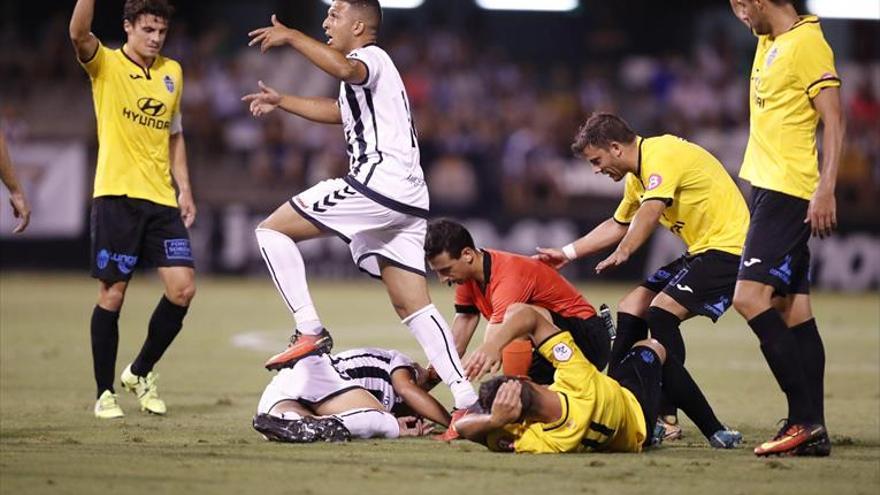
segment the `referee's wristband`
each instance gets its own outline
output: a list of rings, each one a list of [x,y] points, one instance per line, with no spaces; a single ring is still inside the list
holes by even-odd
[[[575,248],[574,243],[569,243],[562,248],[562,251],[565,257],[570,261],[577,259],[577,253]]]

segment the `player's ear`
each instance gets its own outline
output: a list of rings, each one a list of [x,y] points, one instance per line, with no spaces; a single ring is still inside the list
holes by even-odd
[[[123,27],[126,34],[129,35],[131,34],[134,28],[132,22],[127,19],[126,18],[123,22]]]
[[[352,30],[352,32],[354,36],[359,36],[365,32],[366,26],[364,22],[360,20],[358,20],[353,23]]]

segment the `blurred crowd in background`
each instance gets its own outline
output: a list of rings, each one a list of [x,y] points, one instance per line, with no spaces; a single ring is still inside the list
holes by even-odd
[[[593,34],[590,48],[577,63],[546,58],[523,60],[502,45],[485,41],[465,29],[433,27],[429,29],[396,29],[385,34],[380,44],[389,51],[404,78],[413,109],[434,214],[512,218],[524,216],[582,218],[592,205],[602,205],[603,214],[609,214],[621,187],[593,174],[586,164],[573,158],[568,146],[580,122],[593,111],[611,111],[623,115],[642,136],[670,133],[687,138],[711,150],[735,177],[748,137],[748,72],[754,45],[734,43],[723,29],[704,35],[686,51],[644,55],[624,51],[626,32],[602,31]],[[272,208],[294,193],[322,179],[346,174],[347,162],[341,127],[312,124],[277,111],[260,120],[252,119],[240,97],[256,90],[259,79],[283,92],[336,98],[338,85],[291,49],[276,49],[265,55],[246,45],[246,28],[218,24],[196,31],[183,21],[174,23],[163,53],[179,60],[184,68],[183,120],[196,199],[200,206],[238,202],[257,210]],[[11,142],[47,139],[79,139],[97,149],[89,80],[76,63],[67,33],[67,11],[46,19],[35,37],[5,28],[0,35],[4,49],[0,55],[0,128]],[[837,184],[840,215],[865,226],[879,223],[874,200],[880,193],[880,62],[858,62],[838,57],[848,132]],[[122,29],[100,35],[109,46],[118,46]],[[746,30],[727,13],[732,29]]]

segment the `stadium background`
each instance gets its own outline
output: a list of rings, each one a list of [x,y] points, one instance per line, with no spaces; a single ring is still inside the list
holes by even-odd
[[[405,79],[420,136],[422,161],[431,190],[432,214],[468,219],[481,244],[530,253],[536,245],[559,245],[611,215],[622,188],[572,158],[568,146],[579,122],[593,110],[611,110],[623,115],[643,136],[667,132],[688,138],[714,152],[734,176],[738,170],[748,134],[747,78],[755,39],[733,18],[725,1],[613,2],[584,0],[575,12],[505,12],[481,10],[473,0],[429,1],[413,10],[387,9],[381,44],[390,51]],[[264,269],[251,230],[258,220],[294,193],[319,180],[343,174],[348,166],[340,129],[276,113],[260,121],[251,118],[239,96],[254,91],[259,78],[289,93],[336,96],[337,84],[288,48],[262,55],[246,46],[246,33],[276,12],[282,21],[322,39],[321,23],[327,5],[317,0],[291,2],[222,0],[210,2],[180,2],[164,52],[182,62],[185,72],[183,108],[191,177],[200,214],[193,233],[200,273],[262,274]],[[75,62],[66,33],[72,2],[3,2],[0,60],[0,127],[11,144],[11,154],[34,204],[33,226],[25,236],[11,237],[12,216],[4,214],[0,220],[0,267],[9,268],[60,268],[82,270],[88,265],[87,213],[97,145],[88,78]],[[829,19],[822,21],[842,78],[847,134],[838,187],[840,235],[814,246],[815,279],[821,287],[858,290],[880,287],[880,219],[875,206],[880,187],[880,34],[877,21]],[[357,277],[342,241],[330,239],[304,246],[315,276]],[[632,279],[681,251],[681,245],[669,235],[656,235],[651,246],[611,277]],[[121,44],[120,2],[101,2],[93,29],[111,47]],[[568,276],[586,279],[596,259],[569,268]]]

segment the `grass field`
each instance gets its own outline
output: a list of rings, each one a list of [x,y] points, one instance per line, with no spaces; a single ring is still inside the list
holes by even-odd
[[[263,387],[272,376],[261,367],[266,356],[283,345],[291,327],[289,315],[268,279],[203,279],[182,333],[156,369],[162,376],[160,389],[170,408],[165,418],[138,413],[134,397],[122,396],[125,419],[100,422],[91,413],[94,398],[88,325],[96,289],[86,276],[4,273],[0,279],[0,490],[3,494],[172,493],[425,494],[479,493],[611,493],[840,494],[876,493],[880,483],[880,302],[879,294],[855,295],[818,294],[813,302],[827,350],[826,408],[835,451],[829,459],[756,459],[750,449],[776,431],[775,421],[785,415],[784,400],[762,358],[755,338],[737,314],[727,314],[715,327],[703,320],[685,324],[688,366],[725,422],[743,432],[747,445],[735,451],[713,451],[686,419],[685,438],[644,455],[603,454],[556,456],[495,455],[469,442],[440,443],[432,440],[362,441],[332,445],[286,445],[265,443],[250,427],[250,420]],[[360,283],[315,283],[312,288],[315,300],[340,349],[368,345],[395,347],[422,360],[421,350],[393,314],[380,285],[367,281]],[[145,336],[145,325],[162,289],[156,280],[142,275],[133,282],[122,314],[118,371],[132,359]],[[590,301],[614,303],[625,291],[626,286],[581,286]],[[436,286],[432,294],[444,313],[451,316],[451,289]],[[441,390],[440,398],[449,405],[448,392]]]

